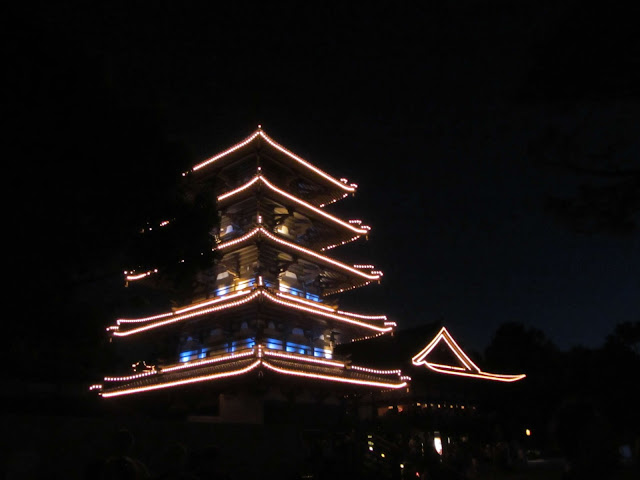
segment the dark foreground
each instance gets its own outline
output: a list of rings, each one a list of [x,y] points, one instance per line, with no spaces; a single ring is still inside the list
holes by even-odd
[[[504,480],[562,479],[575,478],[566,473],[565,462],[560,459],[538,459],[534,461],[473,452],[468,448],[457,448],[454,454],[438,456],[427,443],[405,438],[384,436],[383,432],[354,428],[345,432],[332,429],[306,428],[296,425],[262,425],[218,424],[201,419],[183,420],[162,420],[137,417],[104,417],[39,416],[33,415],[5,415],[2,420],[4,435],[2,466],[5,479],[138,479],[260,479],[264,478],[305,479],[453,479]],[[631,465],[611,472],[608,476],[598,478],[624,479],[638,478]]]

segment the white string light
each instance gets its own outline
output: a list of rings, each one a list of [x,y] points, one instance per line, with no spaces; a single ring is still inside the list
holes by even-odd
[[[149,270],[140,274],[134,274],[128,275],[126,271],[124,272],[126,276],[125,275],[125,279],[128,281],[134,281],[139,280],[148,276],[154,273],[157,273],[157,269],[152,269],[154,270]]]
[[[274,141],[261,130],[258,133],[271,145],[306,167],[328,180],[340,188],[351,193],[355,192],[357,185],[353,184],[347,186],[347,180],[344,182],[339,181],[302,159]]]
[[[283,300],[287,296],[279,292],[275,296],[263,287],[258,286],[251,290],[244,290],[235,294],[194,306],[197,310],[179,314],[163,314],[146,318],[165,319],[125,331],[114,331],[113,335],[117,337],[124,337],[139,333],[196,317],[235,307],[246,303],[261,295],[275,303],[329,318],[383,333],[393,330],[393,326],[380,326],[366,323],[347,316],[334,313],[325,305],[314,302],[308,302],[295,297],[295,302]],[[211,306],[211,304],[223,301],[225,304]],[[188,307],[182,311],[192,310],[192,307]],[[244,296],[239,300],[232,301],[240,296]],[[131,322],[139,322],[139,320],[131,320]],[[209,308],[201,308],[206,305]]]
[[[310,306],[310,307],[322,309],[331,312],[336,312],[336,309],[321,303],[304,299],[297,296],[285,293],[286,292],[277,291],[276,294],[278,296]]]
[[[338,243],[333,244],[320,248],[321,251],[325,251],[330,250],[339,246],[341,246],[352,242],[361,238],[361,235],[357,235],[355,236],[350,238],[350,239],[342,241]]]
[[[125,388],[109,392],[102,392],[101,395],[105,398],[127,395],[175,387],[179,386],[241,375],[250,371],[261,365],[275,372],[287,375],[298,376],[319,380],[329,381],[382,388],[396,389],[406,387],[409,377],[399,377],[400,383],[396,383],[357,379],[342,376],[338,373],[335,375],[307,372],[307,371],[278,367],[258,358],[257,360],[244,368],[178,380],[139,387]],[[92,385],[89,390],[102,389],[102,385]],[[266,351],[265,354],[271,354],[275,356],[276,352],[272,352]]]
[[[353,365],[352,364],[349,368],[356,370],[365,372],[370,373],[382,375],[396,375],[400,376],[402,372],[398,369],[390,370],[380,370],[364,367]]]
[[[341,196],[341,197],[333,199],[333,200],[320,204],[319,207],[322,208],[324,207],[332,204],[335,203],[340,200],[347,197],[350,194],[346,193]]]
[[[359,326],[382,333],[388,332],[392,330],[392,327],[381,327],[369,324],[346,317],[330,313],[325,311],[296,304],[282,300],[272,295],[268,291],[263,291],[264,296],[274,302],[294,308],[299,310],[306,311],[347,323]]]
[[[363,226],[359,228],[353,226],[354,221],[350,220],[345,222],[334,216],[316,207],[301,199],[300,199],[277,187],[266,179],[263,175],[259,174],[245,184],[233,190],[218,196],[218,201],[220,202],[246,190],[257,182],[263,184],[273,191],[298,204],[344,227],[360,235],[366,234],[370,231],[370,227]],[[362,222],[356,219],[357,224],[358,225]]]
[[[162,383],[141,387],[119,390],[111,392],[103,392],[102,396],[106,398],[150,391],[157,390],[212,380],[240,375],[249,372],[261,364],[261,360],[257,360],[250,365],[241,369],[225,372],[206,375],[170,382]]]
[[[180,314],[189,311],[195,310],[207,306],[232,299],[241,296],[246,295],[252,291],[249,289],[243,289],[217,298],[200,303],[189,306],[175,311],[176,314]]]
[[[192,169],[194,172],[228,155],[250,143],[256,138],[260,136],[272,146],[300,164],[329,181],[341,189],[350,193],[355,192],[357,186],[354,184],[349,185],[334,178],[293,153],[270,138],[260,129],[241,142],[207,160],[196,165]]]
[[[161,322],[157,322],[133,329],[125,331],[117,331],[112,334],[118,337],[123,337],[128,336],[152,329],[171,324],[189,319],[198,316],[207,314],[241,305],[248,302],[257,297],[260,293],[260,291],[255,291],[244,299],[233,302],[226,303],[222,305],[204,309],[193,312],[187,314],[177,315]]]
[[[505,382],[513,382],[525,378],[526,374],[513,375],[495,374],[482,371],[465,353],[454,340],[445,327],[442,327],[436,336],[431,340],[427,346],[412,358],[412,363],[417,366],[423,365],[432,370],[440,373]],[[436,346],[440,341],[444,341],[448,346],[450,350],[464,366],[464,368],[460,367],[429,362],[426,359],[429,354]]]
[[[256,228],[244,235],[236,239],[219,244],[215,249],[222,250],[238,244],[247,240],[258,234],[264,235],[267,238],[275,242],[314,257],[369,280],[379,280],[381,276],[379,273],[374,275],[367,274],[331,258],[317,253],[312,250],[302,247],[294,243],[286,241],[271,233],[263,227],[256,227]]]
[[[260,134],[258,130],[244,140],[224,151],[193,167],[191,171],[196,171],[237,150],[248,144],[255,138]]]
[[[387,320],[387,317],[384,315],[365,315],[348,312],[340,310],[338,310],[337,313],[357,318],[368,320]]]
[[[402,383],[392,383],[362,380],[330,375],[326,374],[312,373],[299,370],[291,370],[274,366],[267,362],[263,361],[263,365],[267,368],[282,374],[289,375],[298,376],[315,379],[332,381],[336,382],[378,387],[396,389],[406,387],[407,385],[406,381],[402,381]]]
[[[161,368],[162,372],[169,372],[191,368],[195,368],[214,363],[218,363],[231,360],[235,360],[239,358],[242,358],[254,355],[255,349],[252,348],[244,352],[236,353],[227,355],[223,355],[206,359],[193,361],[188,362]]]

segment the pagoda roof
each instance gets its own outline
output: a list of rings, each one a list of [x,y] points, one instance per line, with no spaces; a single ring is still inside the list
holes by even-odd
[[[228,250],[233,251],[244,245],[258,241],[264,242],[280,250],[294,254],[298,257],[304,258],[313,263],[338,272],[352,279],[352,288],[380,280],[382,276],[381,272],[377,270],[371,265],[357,265],[351,266],[285,239],[280,236],[269,231],[261,225],[259,225],[247,233],[232,240],[218,244],[216,249],[220,251]],[[343,287],[335,290],[325,292],[325,296],[347,290]]]
[[[370,231],[370,227],[362,225],[361,220],[353,220],[345,221],[315,206],[308,202],[293,195],[278,187],[272,182],[267,179],[265,175],[259,173],[247,182],[239,187],[218,196],[218,207],[222,209],[229,205],[236,204],[247,198],[252,198],[256,191],[261,191],[266,192],[268,196],[280,202],[284,205],[292,205],[296,212],[300,212],[312,218],[317,219],[330,226],[335,230],[337,229],[342,232],[340,236],[352,241],[363,235],[367,235]],[[337,244],[347,243],[347,240],[340,240],[334,244],[322,246],[322,250],[331,248]]]
[[[229,253],[259,257],[260,253],[255,245],[260,242],[272,250],[267,252],[266,248],[262,247],[262,254],[277,262],[277,251],[286,252],[300,259],[305,259],[308,264],[321,266],[325,277],[332,280],[335,286],[324,290],[323,296],[332,295],[363,286],[375,281],[380,281],[383,275],[381,271],[375,269],[374,265],[349,265],[288,240],[277,234],[272,233],[263,226],[259,224],[250,231],[231,240],[219,243],[213,250],[221,251],[225,254]],[[152,269],[142,272],[124,271],[126,283],[142,281],[158,273],[158,269]],[[250,261],[248,257],[243,259],[244,264]],[[224,265],[224,257],[219,263]],[[254,247],[252,251],[246,247]]]
[[[351,184],[345,179],[337,179],[312,164],[271,139],[262,129],[258,129],[246,138],[227,149],[195,165],[187,174],[204,175],[218,175],[221,170],[227,168],[240,168],[242,172],[239,178],[243,177],[248,172],[240,167],[241,162],[253,157],[259,152],[260,156],[260,166],[269,171],[269,164],[277,163],[287,171],[302,177],[308,182],[307,188],[314,190],[311,185],[321,186],[321,189],[310,195],[318,205],[326,205],[354,193],[358,185]],[[255,170],[256,164],[252,162],[249,168]]]
[[[418,366],[423,365],[435,372],[451,375],[463,376],[503,382],[512,382],[526,378],[525,374],[510,375],[490,373],[482,371],[467,355],[455,341],[446,328],[443,326],[433,339],[419,352],[412,359],[413,365]],[[458,362],[442,363],[434,358],[432,358],[436,347],[443,343],[449,351],[455,356]]]
[[[396,330],[393,336],[385,335],[373,335],[361,342],[341,344],[333,352],[339,355],[350,355],[354,361],[362,362],[386,368],[401,368],[407,371],[413,371],[412,375],[418,380],[424,378],[424,382],[429,382],[435,374],[443,377],[474,378],[482,380],[490,380],[498,382],[514,382],[525,378],[526,374],[501,374],[485,372],[479,367],[459,345],[445,327],[437,323],[432,323],[405,330]]]
[[[343,362],[273,350],[260,344],[241,352],[221,355],[189,362],[159,367],[153,366],[142,372],[120,377],[105,377],[103,383],[91,386],[91,390],[98,390],[103,397],[108,398],[212,382],[218,382],[235,377],[244,376],[255,370],[273,373],[278,376],[293,377],[304,381],[330,382],[353,388],[366,387],[364,388],[397,389],[406,387],[409,379],[398,370],[382,371],[353,365]]]
[[[249,288],[201,302],[173,311],[140,318],[124,319],[118,319],[115,325],[106,328],[114,337],[128,337],[159,329],[164,329],[174,325],[178,325],[212,318],[212,316],[235,311],[246,315],[247,309],[261,301],[263,314],[269,314],[270,308],[275,309],[273,317],[280,317],[282,309],[308,314],[317,321],[322,321],[328,324],[356,333],[383,334],[393,330],[393,326],[388,323],[383,315],[371,316],[342,311],[322,303],[304,299],[284,292],[275,291],[261,284],[253,288]]]

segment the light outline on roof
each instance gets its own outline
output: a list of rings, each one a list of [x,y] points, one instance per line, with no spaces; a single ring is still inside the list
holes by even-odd
[[[338,377],[324,374],[312,373],[295,370],[291,370],[269,364],[268,362],[263,361],[264,366],[269,369],[283,374],[323,380],[333,381],[341,383],[346,383],[396,389],[408,386],[406,380],[399,384],[370,381]]]
[[[417,354],[412,359],[413,365],[417,366],[424,365],[428,368],[439,373],[477,378],[503,382],[512,382],[520,380],[526,377],[526,374],[511,375],[490,373],[482,371],[464,352],[455,341],[446,328],[442,327],[436,336]],[[426,361],[426,358],[441,340],[445,342],[460,361],[465,367],[464,371],[459,371],[460,367],[439,364]]]
[[[343,190],[350,192],[355,192],[356,187],[342,182],[338,180],[316,167],[279,144],[270,138],[262,129],[258,130],[242,141],[222,152],[192,167],[193,172],[197,171],[210,164],[247,145],[258,136],[264,138],[270,145],[317,174],[328,180]]]
[[[366,323],[349,317],[326,311],[310,302],[308,306],[291,302],[277,297],[272,294],[263,287],[256,287],[252,290],[244,290],[237,293],[242,294],[243,298],[233,301],[207,308],[177,315],[171,315],[166,319],[156,322],[147,324],[130,330],[123,331],[115,330],[112,334],[117,337],[126,337],[153,329],[190,319],[197,316],[204,315],[244,304],[259,296],[263,296],[275,303],[329,318],[342,322],[366,328],[381,333],[389,332],[393,330],[393,326],[386,326],[382,327]],[[221,298],[218,300],[232,300],[238,297],[234,296],[231,298]],[[167,318],[159,314],[156,318]]]
[[[197,377],[152,385],[111,392],[103,392],[101,395],[106,398],[144,392],[148,391],[157,390],[206,381],[240,375],[248,372],[260,365],[261,360],[257,360],[250,365],[241,369],[213,374],[205,375]]]
[[[235,239],[221,243],[214,248],[214,250],[222,250],[247,240],[259,233],[276,242],[291,248],[302,252],[331,264],[335,266],[349,271],[368,280],[379,280],[382,275],[373,275],[367,274],[331,258],[317,253],[314,251],[300,246],[294,243],[286,241],[273,234],[261,226],[255,228],[251,231]]]
[[[279,188],[267,180],[264,176],[259,174],[245,184],[235,189],[220,195],[217,199],[219,202],[224,200],[249,188],[257,182],[259,181],[275,192],[317,213],[334,222],[339,224],[355,233],[362,235],[368,234],[371,230],[367,228],[358,228],[318,208],[303,200],[298,198]]]

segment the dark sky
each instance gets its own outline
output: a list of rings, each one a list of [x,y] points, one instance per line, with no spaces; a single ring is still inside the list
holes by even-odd
[[[156,2],[144,9],[114,2],[104,6],[65,3],[20,11],[5,37],[10,48],[5,93],[12,145],[7,180],[14,240],[9,265],[30,300],[35,291],[59,291],[107,270],[125,231],[139,219],[152,193],[183,170],[246,137],[260,124],[272,138],[338,178],[343,176],[360,185],[357,196],[338,205],[348,218],[361,218],[373,228],[369,242],[341,255],[378,265],[385,273],[383,284],[350,294],[344,302],[362,310],[388,314],[401,328],[441,320],[463,344],[482,350],[500,324],[514,320],[540,329],[562,349],[574,345],[599,346],[616,323],[640,319],[640,233],[576,233],[543,208],[549,196],[572,197],[580,184],[617,182],[546,165],[568,157],[584,167],[639,169],[640,105],[640,54],[634,13],[603,6],[585,8],[582,2],[470,1],[434,2],[416,9],[399,2],[369,3],[360,7],[301,2],[276,5],[265,3],[191,9],[178,2]]]

